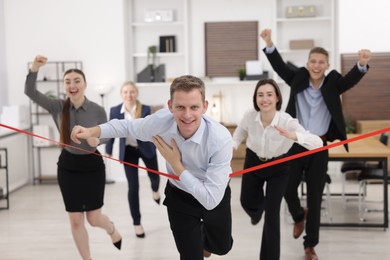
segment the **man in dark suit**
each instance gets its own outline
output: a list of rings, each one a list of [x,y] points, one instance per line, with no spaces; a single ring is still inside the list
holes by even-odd
[[[344,76],[334,70],[326,75],[324,74],[329,68],[328,52],[324,49],[317,46],[310,51],[306,66],[294,70],[285,63],[271,40],[271,30],[266,29],[260,34],[266,44],[264,51],[274,70],[291,88],[289,101],[286,110],[290,115],[298,119],[301,124],[312,133],[321,137],[325,146],[327,141],[342,140],[347,139],[340,95],[358,83],[368,70],[368,62],[371,57],[371,52],[365,49],[359,51],[359,62]],[[306,234],[304,238],[305,260],[318,260],[314,247],[319,243],[319,232],[322,195],[326,180],[326,175],[329,155],[327,150],[320,152],[291,161],[289,181],[285,197],[290,212],[294,220],[293,237],[298,238],[303,233],[306,220]],[[307,185],[307,208],[302,208],[298,194],[297,189],[302,180],[303,174]],[[295,143],[289,152],[293,154],[302,152],[307,149]]]
[[[138,165],[140,157],[142,159],[146,167],[150,169],[158,170],[158,163],[156,149],[155,145],[151,142],[143,142],[134,138],[128,137],[126,138],[120,138],[119,151],[119,159],[135,165]],[[130,120],[145,117],[151,114],[151,107],[146,105],[141,104],[138,100],[138,89],[134,83],[130,81],[124,83],[121,88],[122,103],[110,109],[110,119],[126,119]],[[128,184],[128,200],[136,236],[139,238],[143,238],[145,234],[143,227],[141,224],[141,218],[139,196],[139,189],[138,168],[137,168],[124,164],[124,167]],[[158,205],[160,203],[159,186],[160,180],[160,176],[152,172],[148,172],[149,180],[150,178],[153,198]],[[111,138],[106,145],[106,152],[110,157],[112,154],[113,146],[115,138]]]

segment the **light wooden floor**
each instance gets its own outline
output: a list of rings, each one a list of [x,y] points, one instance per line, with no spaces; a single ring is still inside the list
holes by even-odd
[[[51,259],[61,260],[80,259],[71,236],[67,216],[65,212],[59,189],[56,184],[27,186],[11,194],[11,209],[0,211],[0,259],[5,260],[40,260]],[[146,233],[146,239],[137,239],[134,234],[128,208],[126,196],[127,188],[126,183],[120,182],[106,186],[105,205],[102,210],[113,220],[123,236],[123,243],[121,251],[116,250],[110,242],[108,235],[102,230],[88,226],[92,256],[94,260],[128,259],[147,260],[157,259],[166,260],[179,259],[168,223],[165,206],[158,206],[152,199],[147,177],[141,177],[141,190],[142,220]],[[315,248],[320,259],[345,260],[390,259],[390,232],[375,228],[323,228],[320,233],[320,244]],[[235,178],[231,180],[232,197],[233,230],[234,246],[227,256],[213,256],[208,259],[229,259],[233,260],[242,259],[258,259],[262,227],[262,221],[258,226],[253,226],[239,204],[240,178]],[[285,207],[283,203],[281,214],[282,232],[281,251],[281,259],[292,260],[304,259],[302,239],[292,239],[292,222],[285,212]],[[345,205],[337,198],[332,201],[333,212],[342,216],[334,215],[333,219],[344,218],[350,214],[352,218],[359,221],[356,215],[356,208],[353,202],[348,202],[346,207],[340,206],[343,210],[338,213],[337,205]],[[382,213],[368,213],[368,219],[381,219]],[[162,177],[161,192],[165,186],[166,178]],[[381,186],[376,185],[375,189],[379,189],[378,193],[382,192]],[[323,221],[329,221],[324,213]],[[381,205],[375,203],[376,208]]]

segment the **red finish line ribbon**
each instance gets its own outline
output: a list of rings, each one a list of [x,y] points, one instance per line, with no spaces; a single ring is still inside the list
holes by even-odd
[[[361,135],[345,140],[334,143],[318,148],[289,156],[273,161],[256,166],[250,168],[235,172],[230,174],[230,177],[234,177],[243,174],[256,170],[257,170],[277,164],[291,160],[295,159],[312,154],[325,150],[342,145],[352,142],[367,138],[373,136],[381,134],[385,132],[389,132],[390,128],[387,128],[383,129]]]
[[[385,132],[389,132],[390,128],[385,128],[383,129],[364,134],[345,140],[330,144],[316,149],[310,150],[297,154],[292,155],[273,161],[256,166],[235,172],[231,173],[228,177],[233,177],[264,168],[295,159],[302,157],[345,144],[381,134]],[[162,172],[156,170],[133,164],[114,158],[108,156],[93,152],[77,147],[62,143],[39,135],[23,130],[6,125],[0,123],[0,126],[14,131],[28,135],[48,141],[54,143],[58,145],[66,146],[82,151],[99,156],[124,164],[158,174],[159,174],[172,179],[179,180],[178,176]]]
[[[59,142],[39,135],[23,130],[6,125],[2,124],[0,124],[0,126],[14,131],[28,135],[42,139],[56,144],[60,146],[60,145],[70,147],[74,149],[75,149],[86,152],[90,154],[94,154],[94,155],[109,159],[137,168],[141,169],[158,174],[163,175],[163,176],[177,180],[179,180],[179,176],[173,175],[144,167],[126,162],[112,157],[93,152],[77,147]]]

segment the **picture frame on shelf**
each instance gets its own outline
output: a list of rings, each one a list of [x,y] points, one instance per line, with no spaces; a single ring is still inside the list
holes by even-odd
[[[164,9],[162,10],[147,10],[145,13],[144,18],[144,22],[148,23],[159,22],[171,22],[175,21],[175,11],[172,9]]]
[[[293,39],[289,41],[289,48],[292,50],[310,49],[311,49],[315,46],[314,41],[313,39],[301,39],[297,40]]]
[[[317,15],[317,9],[315,5],[303,5],[301,6],[290,6],[286,7],[286,17],[288,18],[292,18],[311,17],[316,17]]]
[[[176,52],[176,36],[172,35],[168,35],[166,36],[160,36],[159,39],[159,52],[163,53],[170,52]]]

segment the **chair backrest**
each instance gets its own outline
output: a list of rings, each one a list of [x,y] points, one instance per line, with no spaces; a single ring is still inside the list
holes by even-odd
[[[384,134],[383,132],[380,136],[380,137],[379,141],[385,145],[387,146],[388,144],[388,134],[386,131]]]

